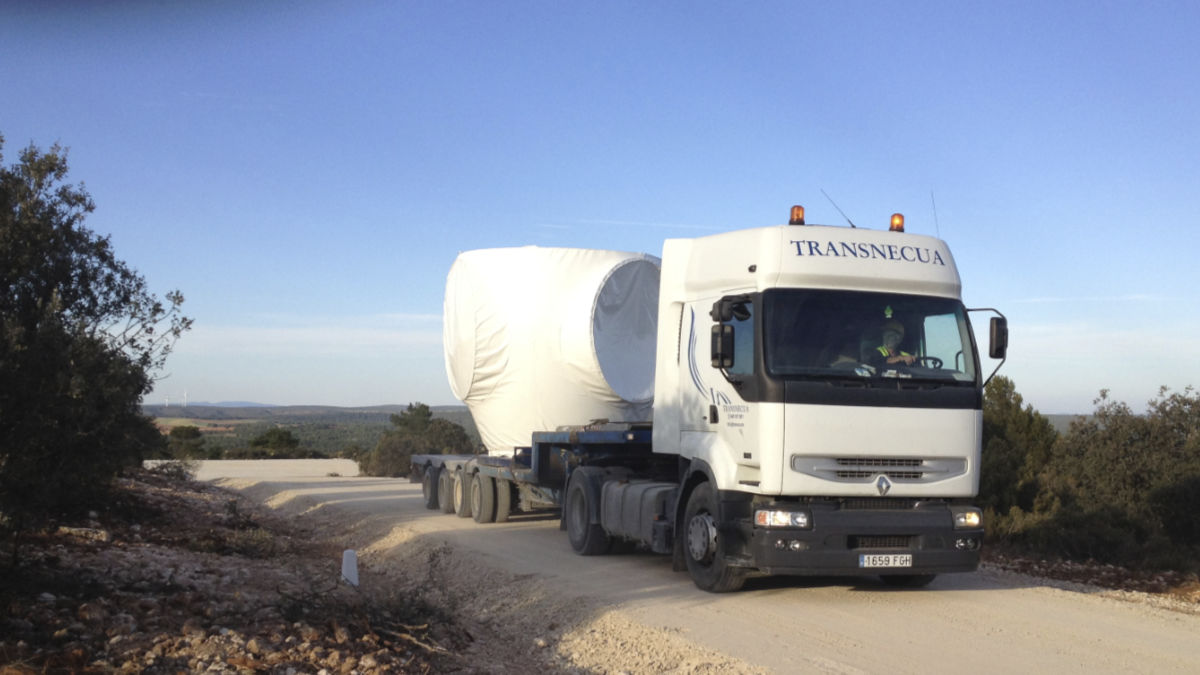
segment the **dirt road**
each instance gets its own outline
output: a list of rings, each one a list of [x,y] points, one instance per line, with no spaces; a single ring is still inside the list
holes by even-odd
[[[769,672],[780,673],[1097,672],[1200,673],[1200,614],[1194,606],[1170,605],[1144,594],[1069,587],[996,570],[939,577],[928,589],[892,590],[873,578],[753,579],[742,592],[717,596],[696,590],[686,574],[673,572],[668,557],[631,553],[589,558],[574,555],[556,519],[528,518],[488,525],[424,509],[419,485],[392,479],[276,475],[267,480],[244,476],[215,480],[270,506],[342,532],[347,546],[358,549],[365,569],[364,584],[386,584],[399,569],[437,587],[443,602],[473,617],[482,626],[505,635],[513,650],[556,650],[559,664],[596,672]]]

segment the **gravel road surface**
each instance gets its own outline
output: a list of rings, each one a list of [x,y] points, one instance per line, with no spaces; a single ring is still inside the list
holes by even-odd
[[[510,523],[486,525],[423,508],[420,485],[397,479],[312,475],[315,470],[285,472],[265,461],[259,476],[243,465],[224,479],[218,463],[206,463],[199,474],[276,509],[341,533],[347,547],[356,548],[372,583],[387,583],[389,569],[415,570],[422,567],[435,596],[493,630],[504,627],[515,650],[556,650],[558,663],[594,672],[821,672],[825,673],[1094,672],[1200,673],[1200,612],[1195,604],[1175,603],[1158,596],[1057,583],[988,568],[972,574],[944,575],[926,589],[891,589],[874,578],[779,578],[750,580],[742,593],[715,595],[697,590],[686,574],[673,572],[668,557],[635,552],[591,558],[576,556],[554,517],[515,517]]]

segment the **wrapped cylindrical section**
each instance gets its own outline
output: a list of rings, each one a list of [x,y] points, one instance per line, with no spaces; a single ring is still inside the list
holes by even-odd
[[[529,445],[531,432],[587,423],[593,420],[649,421],[653,392],[659,273],[659,259],[642,254],[582,249],[523,247],[469,251],[460,254],[451,268],[446,285],[443,338],[447,373],[452,392],[468,406],[484,443],[491,454],[511,454],[513,447]]]

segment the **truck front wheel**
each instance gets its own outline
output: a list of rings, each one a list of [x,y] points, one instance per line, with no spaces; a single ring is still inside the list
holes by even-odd
[[[611,539],[599,524],[591,524],[592,499],[583,470],[578,468],[569,483],[563,507],[563,513],[569,540],[574,550],[581,555],[589,556],[607,553],[611,546]]]
[[[684,520],[684,555],[689,573],[697,587],[708,592],[731,592],[742,588],[746,575],[744,570],[730,566],[726,557],[724,539],[718,527],[719,512],[715,493],[709,483],[701,483],[695,487],[688,500]]]

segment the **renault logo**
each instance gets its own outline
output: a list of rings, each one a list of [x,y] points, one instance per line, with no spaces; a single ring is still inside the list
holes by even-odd
[[[880,495],[885,497],[892,487],[891,481],[884,475],[880,475],[875,482],[875,485]]]

